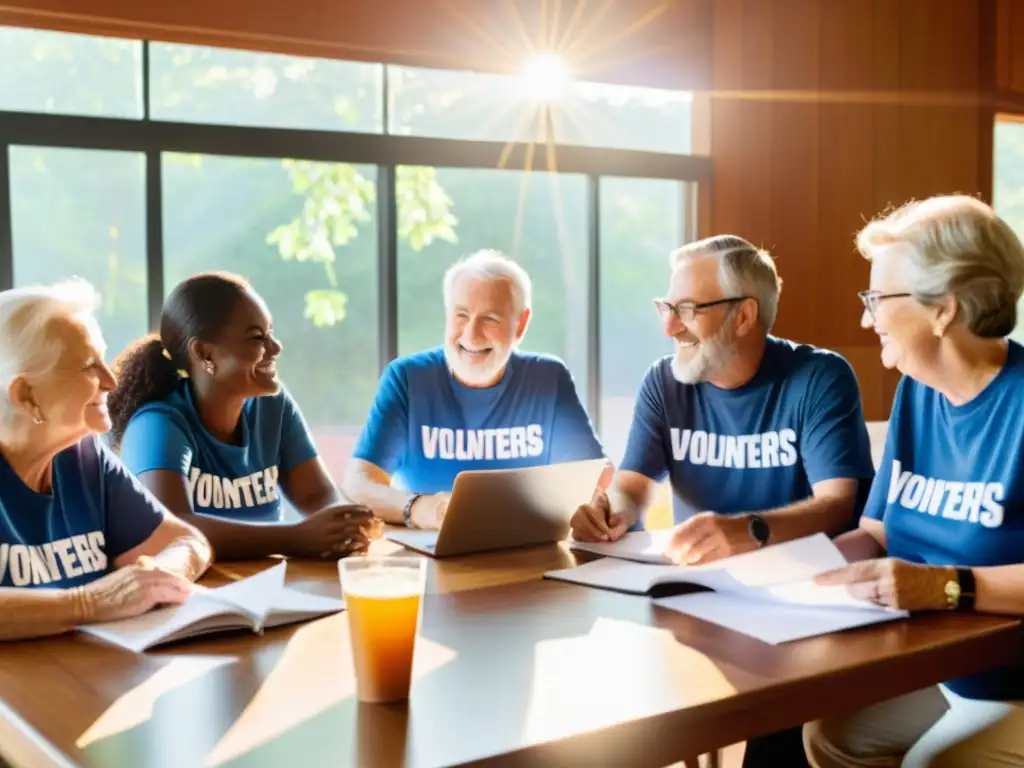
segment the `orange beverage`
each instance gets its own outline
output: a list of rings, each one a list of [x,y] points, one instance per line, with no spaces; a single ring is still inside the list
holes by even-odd
[[[407,699],[410,692],[412,666],[426,573],[425,562],[422,558],[398,557],[350,557],[339,561],[339,573],[348,619],[358,699],[364,702],[393,702]]]

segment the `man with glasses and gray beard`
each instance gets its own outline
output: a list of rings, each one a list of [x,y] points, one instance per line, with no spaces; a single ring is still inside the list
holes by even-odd
[[[413,527],[439,529],[457,474],[464,470],[526,467],[606,457],[564,362],[552,356],[526,353],[518,349],[531,319],[531,279],[519,264],[498,252],[484,250],[458,262],[446,272],[443,289],[446,314],[444,345],[393,361],[383,375],[365,427],[346,470],[343,488],[348,497],[370,508],[386,522]],[[599,488],[605,489],[611,474],[610,464]]]
[[[658,484],[668,477],[673,491],[674,532],[669,553],[681,564],[705,563],[772,544],[821,532],[834,535],[855,526],[875,473],[857,382],[849,363],[836,353],[771,336],[781,284],[771,256],[741,238],[724,234],[690,244],[674,252],[668,296],[655,302],[666,334],[675,340],[675,353],[653,364],[641,384],[624,458],[608,491],[576,511],[572,523],[574,538],[587,541],[613,541],[639,526]],[[806,765],[799,729],[749,742],[744,766]]]

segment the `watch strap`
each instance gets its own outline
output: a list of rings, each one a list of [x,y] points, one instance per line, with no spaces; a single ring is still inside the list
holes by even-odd
[[[423,494],[413,493],[407,501],[403,509],[403,520],[405,525],[410,528],[414,527],[411,520],[412,508],[417,499],[421,497]]]

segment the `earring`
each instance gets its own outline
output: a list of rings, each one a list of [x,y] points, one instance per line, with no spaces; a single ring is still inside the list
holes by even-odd
[[[43,424],[45,420],[42,415],[40,410],[38,408],[34,410],[33,418],[33,422],[35,425],[39,425]]]
[[[212,376],[215,374],[215,367],[213,362],[208,360],[205,365],[205,369],[208,374]]]

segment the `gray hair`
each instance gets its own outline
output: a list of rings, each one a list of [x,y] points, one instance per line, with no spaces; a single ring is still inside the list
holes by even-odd
[[[485,249],[476,252],[456,262],[448,268],[444,276],[443,288],[445,308],[450,308],[452,288],[457,278],[464,275],[490,280],[499,280],[507,282],[511,290],[517,314],[532,307],[532,282],[527,272],[517,263],[507,256],[495,250]]]
[[[910,202],[868,223],[857,235],[856,245],[862,255],[870,260],[876,249],[895,244],[906,244],[906,270],[910,284],[907,289],[921,304],[933,304],[945,295],[952,295],[957,300],[959,321],[970,331],[980,337],[1001,338],[1011,333],[1016,325],[1017,303],[1024,291],[1024,247],[1010,226],[982,201],[966,195],[947,195]]]
[[[768,251],[756,247],[744,239],[734,235],[718,235],[684,245],[671,254],[670,263],[673,270],[686,260],[714,256],[718,257],[719,271],[719,284],[727,296],[749,296],[757,302],[759,320],[766,332],[770,332],[775,322],[782,281],[777,272],[773,258]]]
[[[0,426],[8,426],[13,416],[13,406],[9,397],[10,386],[18,376],[38,377],[46,374],[56,367],[64,351],[62,342],[52,335],[53,321],[63,318],[94,318],[100,303],[99,293],[85,280],[75,278],[48,286],[33,286],[0,291],[0,347],[3,351],[0,360]]]

